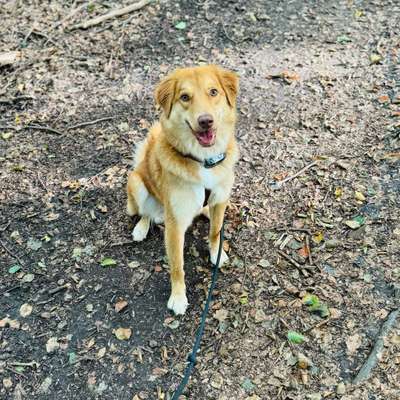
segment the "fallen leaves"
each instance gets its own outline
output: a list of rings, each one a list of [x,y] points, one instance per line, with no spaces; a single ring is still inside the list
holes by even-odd
[[[348,354],[350,355],[354,354],[361,345],[361,338],[359,334],[355,334],[346,338],[346,345]]]
[[[359,228],[363,225],[365,224],[365,218],[361,216],[357,216],[351,220],[349,220],[345,221],[345,224],[353,230],[355,230]]]
[[[219,309],[214,313],[213,317],[220,322],[222,322],[226,320],[229,314],[228,310],[223,309]]]
[[[300,81],[300,77],[298,73],[294,72],[290,72],[290,71],[285,70],[279,73],[269,75],[265,78],[270,79],[281,79],[285,81],[286,83],[290,84],[297,81]]]
[[[122,301],[118,301],[115,305],[114,308],[117,313],[118,313],[127,307],[128,303],[128,302],[124,300],[120,300]]]
[[[107,257],[105,258],[104,258],[100,261],[100,265],[103,267],[113,267],[117,265],[117,263],[113,258]]]
[[[132,330],[129,328],[124,328],[120,327],[120,328],[114,330],[113,332],[117,339],[120,340],[127,340],[131,337],[132,333]]]
[[[305,337],[300,333],[292,330],[289,330],[287,334],[287,338],[289,341],[290,342],[296,344],[300,344],[304,342],[305,341]]]
[[[14,274],[18,272],[21,268],[21,266],[16,264],[12,266],[11,266],[8,271],[10,274]]]
[[[52,353],[59,349],[60,347],[60,345],[58,341],[57,337],[50,337],[46,343],[46,349],[47,353]]]
[[[7,317],[0,320],[0,328],[4,328],[9,327],[13,329],[19,329],[20,327],[20,322],[16,320],[11,319],[8,317]]]

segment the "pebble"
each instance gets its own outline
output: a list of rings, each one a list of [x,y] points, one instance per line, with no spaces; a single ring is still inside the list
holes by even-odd
[[[344,383],[342,382],[341,382],[337,385],[336,392],[339,395],[344,395],[346,391],[346,387]]]
[[[53,337],[49,338],[46,344],[46,349],[47,353],[52,353],[56,351],[60,346],[58,342],[57,337]]]

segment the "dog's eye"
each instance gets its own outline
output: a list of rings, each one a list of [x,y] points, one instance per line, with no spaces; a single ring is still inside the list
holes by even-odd
[[[210,96],[214,97],[217,96],[218,92],[218,90],[214,88],[212,88],[209,92]]]
[[[190,99],[189,95],[187,94],[183,94],[180,96],[180,100],[184,102],[188,102]]]

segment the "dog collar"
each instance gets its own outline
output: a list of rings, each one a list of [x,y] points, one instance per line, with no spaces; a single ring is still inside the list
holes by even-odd
[[[202,163],[204,167],[208,169],[212,168],[216,166],[224,161],[226,157],[226,153],[221,153],[212,157],[204,159],[204,161],[197,158],[189,154],[184,155],[184,156],[193,160],[197,162]]]

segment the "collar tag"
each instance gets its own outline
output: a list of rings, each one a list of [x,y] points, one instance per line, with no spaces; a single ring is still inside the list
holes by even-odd
[[[217,155],[204,160],[204,167],[207,168],[212,168],[221,163],[225,159],[226,155],[225,153],[221,153]]]

